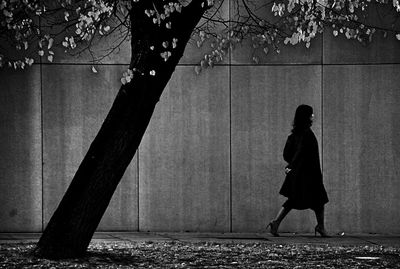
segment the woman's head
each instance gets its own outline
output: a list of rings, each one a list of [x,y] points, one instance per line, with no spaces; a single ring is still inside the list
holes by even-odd
[[[293,122],[293,127],[292,132],[300,131],[308,128],[311,127],[313,120],[314,115],[313,112],[313,108],[310,106],[302,104],[298,106],[296,110],[295,115]]]

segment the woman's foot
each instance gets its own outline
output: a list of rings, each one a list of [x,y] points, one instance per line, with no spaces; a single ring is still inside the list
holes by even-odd
[[[328,238],[331,237],[331,236],[327,234],[326,230],[324,229],[325,228],[319,225],[318,224],[315,228],[315,237],[318,232],[321,236],[322,237]]]
[[[279,237],[278,231],[279,223],[276,221],[274,220],[272,221],[268,224],[266,228],[268,229],[269,227],[270,231],[270,232],[273,236],[278,237]]]

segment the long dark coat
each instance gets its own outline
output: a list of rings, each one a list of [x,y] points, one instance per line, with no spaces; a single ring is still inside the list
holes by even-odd
[[[279,193],[289,199],[282,206],[297,209],[305,209],[310,208],[314,209],[320,207],[329,201],[323,183],[322,175],[320,163],[317,139],[311,129],[307,127],[307,129],[289,135],[283,153],[284,160],[289,164],[286,166],[292,170],[287,174]]]

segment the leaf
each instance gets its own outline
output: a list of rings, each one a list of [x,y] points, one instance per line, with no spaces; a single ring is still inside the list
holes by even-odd
[[[49,62],[53,62],[53,55],[48,55],[47,59],[48,59]]]
[[[48,40],[48,49],[50,49],[53,45],[54,40],[55,39],[51,38]]]
[[[400,39],[400,34],[396,34],[396,37],[399,41]]]
[[[93,66],[92,65],[91,70],[93,73],[98,73],[97,69]]]
[[[195,66],[194,70],[195,68],[195,72],[198,76],[200,74],[202,70],[201,66]]]
[[[259,58],[257,56],[253,56],[252,60],[257,64],[259,63]]]
[[[25,58],[25,62],[30,66],[34,63],[34,60],[31,58]]]

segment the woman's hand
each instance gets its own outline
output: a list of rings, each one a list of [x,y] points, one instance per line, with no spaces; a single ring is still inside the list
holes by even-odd
[[[287,175],[292,169],[286,167],[285,170],[285,174]]]

